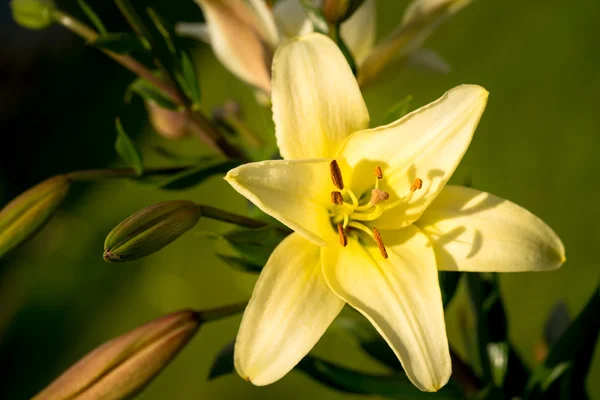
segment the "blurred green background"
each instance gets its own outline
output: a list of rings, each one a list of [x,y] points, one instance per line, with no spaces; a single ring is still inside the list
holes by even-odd
[[[600,270],[595,252],[600,240],[600,165],[598,161],[600,117],[597,99],[600,92],[600,8],[595,0],[566,1],[558,0],[478,0],[436,31],[425,45],[441,53],[454,69],[445,76],[407,69],[392,70],[383,82],[366,89],[365,96],[374,122],[384,117],[388,109],[407,95],[414,95],[413,107],[427,103],[459,83],[478,83],[491,91],[489,105],[468,152],[453,179],[456,184],[471,179],[473,186],[516,202],[543,218],[564,239],[568,261],[559,272],[502,275],[501,284],[510,321],[510,337],[530,367],[549,312],[558,301],[564,301],[572,316],[580,311],[600,279]],[[205,221],[161,252],[129,264],[107,264],[101,259],[104,236],[121,220],[143,206],[166,199],[189,199],[244,213],[248,204],[217,176],[196,189],[183,192],[164,192],[126,180],[78,186],[52,222],[33,240],[0,262],[0,398],[5,399],[28,399],[95,346],[157,316],[183,308],[208,308],[247,299],[256,277],[230,269],[215,258],[214,250],[228,251],[225,245],[206,236],[207,230],[225,231],[226,225]],[[114,117],[121,116],[127,129],[143,147],[147,164],[162,165],[170,162],[151,149],[161,145],[192,157],[207,152],[194,138],[172,143],[159,138],[145,125],[145,112],[139,100],[128,106],[122,102],[125,85],[134,77],[59,26],[39,33],[15,27],[7,7],[0,8],[0,131],[0,205],[51,174],[119,164],[114,153]],[[235,336],[240,317],[204,325],[194,340],[140,397],[144,399],[261,398],[349,398],[294,372],[269,387],[257,388],[232,375],[207,383],[206,376],[215,353]],[[206,46],[199,46],[197,55],[206,111],[230,98],[238,98],[251,125],[267,139],[272,131],[269,112],[255,106],[253,93],[222,68]],[[328,332],[315,349],[326,358],[371,371],[383,371],[346,338]],[[151,4],[171,20],[199,20],[202,14],[192,1],[139,1],[140,5]],[[378,0],[378,37],[383,36],[399,21],[407,1]],[[460,298],[453,303],[447,317],[451,343],[463,353],[464,325],[457,324],[466,311]],[[90,1],[114,31],[127,29],[111,1]],[[600,399],[600,357],[596,354],[587,384],[593,399]],[[72,0],[57,3],[80,16]]]

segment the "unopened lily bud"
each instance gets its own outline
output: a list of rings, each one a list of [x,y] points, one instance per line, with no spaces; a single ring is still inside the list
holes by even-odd
[[[146,385],[168,364],[196,333],[201,323],[199,316],[195,311],[183,310],[160,318],[139,327],[98,347],[75,364],[36,396],[32,400],[94,399],[113,400],[128,398]]]
[[[187,136],[190,133],[188,120],[182,111],[171,110],[160,106],[152,100],[149,100],[145,102],[150,121],[153,127],[160,135],[168,139],[180,139]]]
[[[323,14],[327,21],[332,24],[338,24],[346,20],[363,4],[364,0],[324,0],[323,5]]]
[[[34,236],[47,222],[55,211],[60,205],[66,196],[70,186],[69,180],[63,174],[49,179],[31,188],[17,197],[4,207],[0,212],[0,257],[18,246]]]
[[[138,211],[117,225],[107,236],[104,246],[104,260],[108,262],[121,262],[134,260],[151,254],[161,249],[195,226],[201,216],[201,207],[190,201],[168,201],[155,204]]]
[[[10,6],[12,10],[13,20],[19,25],[25,28],[38,30],[47,28],[55,22],[51,14],[56,8],[54,2],[51,0],[11,0]]]

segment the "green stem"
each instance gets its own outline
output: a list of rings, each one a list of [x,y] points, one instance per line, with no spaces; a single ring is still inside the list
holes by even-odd
[[[197,313],[199,318],[201,322],[209,322],[217,320],[238,314],[244,311],[249,301],[242,302],[215,308],[206,310],[198,310]]]
[[[215,207],[204,205],[198,205],[201,207],[202,217],[204,217],[245,227],[252,228],[262,228],[270,225],[269,223],[229,212]],[[288,234],[292,232],[289,228],[281,227],[275,227],[276,230],[284,234]]]
[[[132,178],[138,177],[134,168],[113,168],[111,169],[100,169],[76,171],[65,174],[70,181],[95,181],[105,179]],[[174,174],[193,168],[193,166],[179,166],[177,167],[167,167],[145,168],[143,176],[148,176],[168,174]]]

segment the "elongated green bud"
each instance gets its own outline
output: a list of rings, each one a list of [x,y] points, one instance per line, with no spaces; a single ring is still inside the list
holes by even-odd
[[[104,260],[108,262],[121,262],[134,260],[151,254],[161,249],[176,239],[196,224],[201,216],[201,207],[190,201],[166,201],[149,206],[135,213],[116,226],[107,236],[104,246]]]
[[[19,25],[25,28],[38,30],[47,28],[55,22],[52,16],[53,11],[57,8],[52,0],[11,0],[10,6],[12,10],[13,20]]]
[[[196,333],[201,323],[200,315],[193,311],[185,310],[159,318],[105,343],[95,349],[71,367],[32,400],[94,399],[113,400],[128,398],[146,385],[168,364]]]
[[[70,187],[70,182],[65,176],[60,175],[49,179],[31,188],[17,197],[4,207],[0,212],[0,258],[8,252],[33,237],[47,222],[55,211],[60,205],[66,196]]]

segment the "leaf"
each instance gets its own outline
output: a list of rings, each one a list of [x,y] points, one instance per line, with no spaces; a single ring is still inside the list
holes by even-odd
[[[79,6],[99,32],[101,36],[108,34],[107,30],[99,17],[91,7],[83,0],[76,0]]]
[[[545,325],[544,330],[544,338],[547,344],[550,346],[554,345],[566,331],[571,323],[571,318],[564,302],[560,301],[555,304]]]
[[[261,272],[263,267],[262,265],[258,265],[253,262],[241,257],[230,256],[217,253],[216,252],[216,256],[229,266],[240,271],[250,273],[257,274]]]
[[[501,298],[497,274],[490,274],[468,273],[466,277],[467,286],[476,322],[476,344],[479,364],[482,370],[485,383],[490,384],[498,388],[502,388],[505,396],[510,397],[521,393],[528,376],[528,372],[512,347],[508,339],[507,318]]]
[[[117,138],[115,144],[115,148],[120,157],[133,168],[138,176],[142,176],[144,171],[141,155],[135,145],[128,136],[123,128],[123,127],[119,118],[116,119]]]
[[[265,227],[250,229],[239,229],[233,230],[223,235],[223,237],[237,252],[247,260],[262,268],[266,263],[271,254],[277,246],[286,236],[272,226],[265,226]]]
[[[176,111],[178,110],[178,106],[170,100],[168,96],[164,94],[161,90],[149,82],[142,78],[138,78],[129,85],[126,95],[126,101],[130,101],[132,93],[136,93],[143,99],[146,101],[152,101],[161,107],[169,110]]]
[[[361,372],[333,363],[326,361],[312,355],[308,355],[294,368],[326,386],[346,393],[367,394],[376,394],[390,398],[407,399],[434,399],[445,400],[462,399],[462,395],[455,386],[449,384],[437,393],[430,393],[422,392],[418,389],[404,377],[395,375],[375,375]],[[211,380],[228,374],[234,371],[233,357],[234,353],[234,340],[220,350],[211,366],[208,379]]]
[[[176,37],[174,30],[174,26],[167,21],[157,13],[154,9],[149,7],[147,10],[148,15],[153,22],[154,26],[163,38],[167,47],[169,51],[173,56],[177,56],[177,50],[174,42],[174,38]]]
[[[527,385],[526,392],[526,398],[541,398],[541,395],[547,392],[559,392],[563,398],[588,398],[585,389],[585,382],[600,329],[600,318],[598,318],[598,310],[600,306],[600,289],[598,286],[583,310],[560,338],[551,348],[547,359],[533,373]]]
[[[135,32],[141,37],[146,39],[147,49],[150,49],[153,43],[152,36],[150,32],[135,9],[132,5],[129,0],[114,0],[122,14]]]
[[[442,293],[443,304],[444,308],[448,305],[454,296],[461,278],[462,274],[461,272],[445,271],[441,271],[438,273],[439,277],[440,288]]]
[[[222,376],[230,374],[234,371],[234,364],[233,359],[234,353],[235,339],[221,349],[215,358],[210,368],[209,373],[208,380],[212,380]]]
[[[199,104],[201,100],[201,96],[199,82],[197,77],[195,68],[192,62],[190,56],[186,52],[182,52],[181,59],[181,70],[183,78],[184,88],[191,98],[194,104]]]
[[[378,126],[381,125],[386,125],[390,123],[394,122],[405,116],[410,110],[410,103],[412,102],[413,98],[410,94],[402,100],[390,108],[385,117]]]
[[[132,33],[108,33],[97,38],[95,41],[91,42],[92,45],[98,48],[120,54],[127,54],[133,52],[146,50],[142,39]]]
[[[225,173],[234,168],[240,165],[239,161],[227,160],[229,161],[221,161],[217,163],[203,164],[170,176],[153,183],[160,188],[166,190],[181,190],[190,188],[198,185],[202,183],[207,179],[217,174]]]

